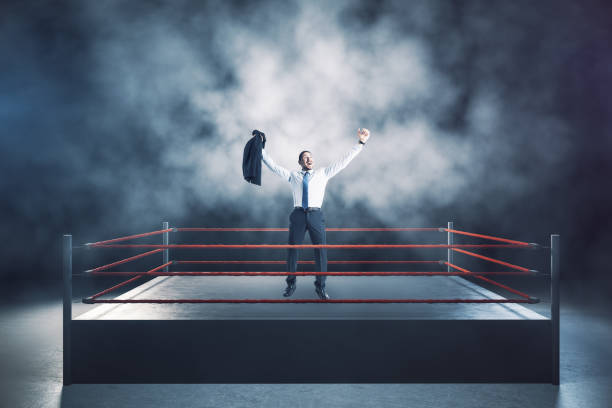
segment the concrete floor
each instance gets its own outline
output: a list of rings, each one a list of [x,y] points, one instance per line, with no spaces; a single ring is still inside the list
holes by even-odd
[[[34,289],[2,288],[0,308],[0,407],[167,407],[313,407],[317,406],[342,407],[445,407],[563,407],[612,407],[612,316],[606,307],[593,305],[592,299],[573,300],[569,298],[576,291],[563,290],[561,317],[561,386],[555,387],[548,384],[437,384],[295,384],[291,385],[261,384],[228,385],[222,384],[188,385],[109,385],[103,384],[62,386],[62,365],[60,288],[57,284]],[[592,302],[585,305],[584,300]]]

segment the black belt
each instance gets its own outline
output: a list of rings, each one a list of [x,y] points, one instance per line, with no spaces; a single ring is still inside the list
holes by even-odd
[[[320,211],[320,207],[307,207],[305,210],[304,208],[300,206],[296,206],[295,208],[294,206],[294,210],[300,210],[305,212]]]

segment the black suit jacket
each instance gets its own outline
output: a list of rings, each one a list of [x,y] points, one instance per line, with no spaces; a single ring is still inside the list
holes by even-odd
[[[261,185],[261,174],[262,150],[265,146],[265,141],[258,135],[256,135],[250,139],[245,146],[243,156],[243,161],[242,166],[244,179],[248,182],[258,185]]]

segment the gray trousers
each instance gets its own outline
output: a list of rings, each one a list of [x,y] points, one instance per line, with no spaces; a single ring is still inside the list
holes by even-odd
[[[289,244],[296,245],[302,244],[305,236],[306,231],[308,231],[313,244],[326,244],[326,234],[325,219],[322,210],[312,211],[305,211],[301,209],[294,209],[290,216],[289,239]],[[327,248],[318,249],[314,249],[316,271],[327,272]],[[287,272],[296,272],[299,249],[288,249]],[[317,275],[315,281],[315,285],[325,288],[326,276]],[[286,280],[288,284],[296,282],[296,276],[289,275]]]

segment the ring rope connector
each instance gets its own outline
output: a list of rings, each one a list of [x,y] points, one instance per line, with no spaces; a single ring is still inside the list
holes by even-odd
[[[540,299],[536,297],[529,297],[528,302],[530,304],[535,304],[540,303]]]
[[[87,304],[94,304],[94,303],[93,299],[87,298],[83,298],[82,301],[82,303]]]

